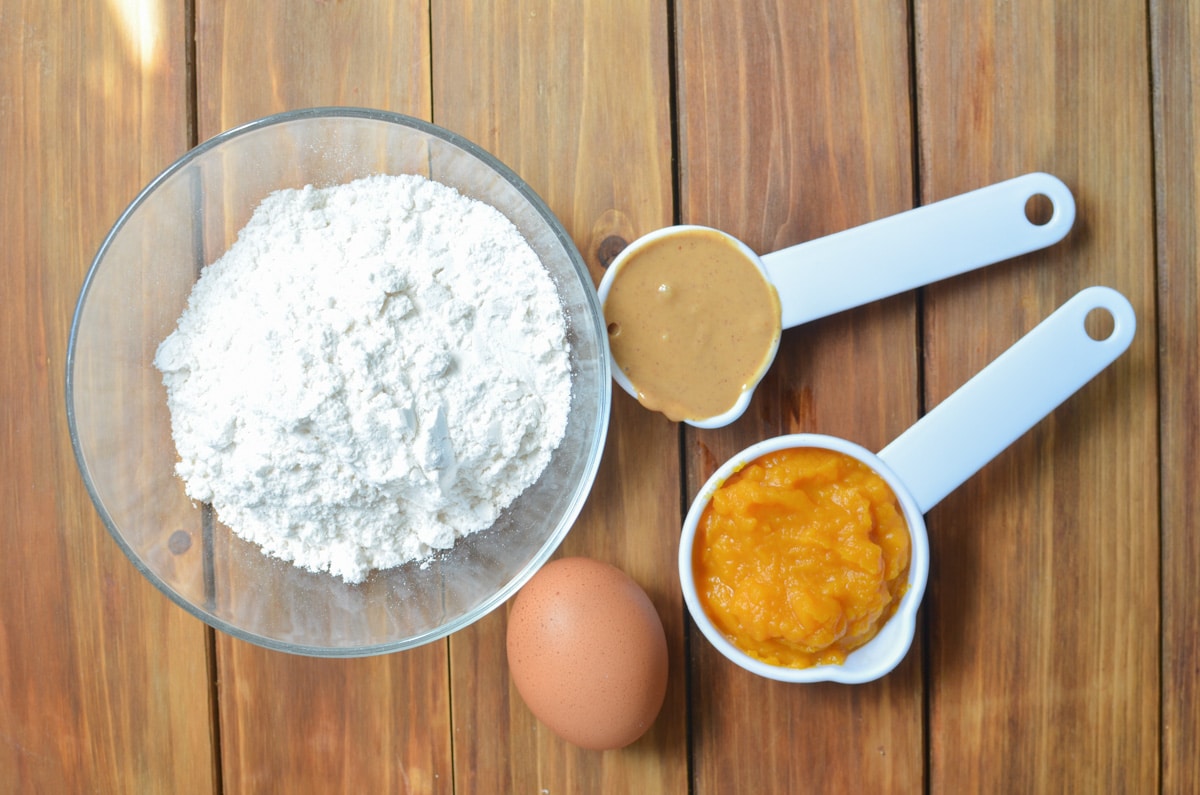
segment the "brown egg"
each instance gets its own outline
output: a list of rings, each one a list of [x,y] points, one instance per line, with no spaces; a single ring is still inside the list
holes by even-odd
[[[651,727],[664,701],[668,671],[667,647],[663,625],[648,596],[627,574],[609,564],[585,558],[565,558],[549,562],[525,585],[514,601],[508,624],[507,649],[510,672],[515,686],[533,714],[561,738],[580,747],[596,750],[618,749],[635,741]]]

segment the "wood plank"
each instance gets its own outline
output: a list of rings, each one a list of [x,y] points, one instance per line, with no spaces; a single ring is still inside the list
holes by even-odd
[[[434,121],[463,134],[490,151],[521,175],[564,223],[597,281],[614,248],[671,220],[666,7],[662,4],[592,1],[568,4],[548,2],[442,3],[433,5]],[[686,790],[685,698],[680,594],[673,571],[673,551],[680,521],[677,428],[620,393],[615,399],[604,461],[589,502],[558,554],[588,556],[612,563],[632,576],[649,594],[665,624],[671,668],[666,702],[655,727],[629,748],[600,755],[564,743],[534,719],[509,680],[505,654],[505,615],[501,611],[451,638],[456,787],[459,792],[678,792]]]
[[[1122,291],[1135,306],[1141,329],[1127,355],[932,511],[929,526],[935,568],[926,607],[930,636],[930,787],[936,791],[1157,791],[1159,749],[1157,432],[1150,112],[1146,4],[1116,0],[1071,7],[1040,0],[946,2],[923,0],[915,5],[922,200],[929,201],[1027,171],[1044,169],[1061,177],[1074,190],[1078,208],[1076,227],[1066,242],[1044,253],[925,291],[925,405],[934,406],[1080,288],[1103,283]]]
[[[1200,362],[1195,341],[1200,338],[1200,237],[1196,236],[1200,221],[1200,114],[1195,86],[1200,77],[1200,12],[1193,3],[1154,2],[1150,4],[1153,101],[1157,230],[1160,393],[1160,453],[1162,486],[1162,792],[1185,792],[1200,783],[1200,755],[1196,752],[1200,730],[1200,611],[1196,609],[1195,573],[1200,567],[1200,543],[1194,518],[1200,514],[1200,467],[1195,452],[1200,446]]]
[[[449,692],[445,685],[445,642],[439,642],[411,651],[377,657],[343,660],[290,656],[227,638],[220,640],[222,762],[225,792],[452,792],[449,753]]]
[[[446,643],[374,660],[293,659],[217,635],[217,658],[207,659],[209,631],[144,582],[108,537],[78,479],[62,414],[67,325],[84,271],[108,227],[142,185],[188,146],[188,119],[199,117],[201,137],[282,108],[335,103],[374,105],[436,118],[485,144],[525,175],[565,221],[598,278],[606,252],[671,218],[670,126],[666,117],[668,4],[434,3],[433,58],[427,7],[415,4],[301,2],[251,9],[199,0],[199,108],[187,108],[187,4],[109,2],[73,8],[0,0],[0,179],[10,190],[0,274],[0,329],[8,354],[0,374],[0,484],[14,574],[0,589],[0,791],[640,791],[1026,791],[1188,791],[1200,777],[1195,670],[1200,629],[1194,602],[1197,373],[1197,116],[1192,95],[1200,22],[1188,3],[916,2],[917,95],[908,96],[905,3],[861,0],[801,15],[784,4],[678,4],[681,217],[728,228],[765,251],[909,207],[916,183],[925,202],[1037,167],[1063,175],[1081,202],[1076,232],[1056,250],[787,333],[782,355],[747,416],[727,432],[686,431],[685,473],[677,465],[681,430],[617,393],[607,458],[593,497],[562,551],[615,561],[649,588],[671,638],[671,689],[660,723],[631,750],[597,756],[567,748],[536,724],[507,680],[503,610]],[[763,683],[733,671],[686,623],[672,572],[681,498],[742,444],[787,429],[838,433],[877,449],[915,418],[921,379],[931,407],[1082,285],[1113,284],[1133,299],[1142,325],[1131,353],[929,516],[935,568],[925,610],[926,644],[877,687],[793,687]],[[216,770],[210,692],[218,673],[223,769]],[[920,181],[911,172],[909,105],[918,98]],[[930,781],[923,781],[922,688],[929,683]]]
[[[0,585],[0,786],[5,792],[162,791],[202,793],[215,791],[206,629],[142,579],[107,533],[81,482],[68,437],[64,375],[70,321],[86,269],[109,228],[141,187],[187,148],[186,20],[177,4],[145,4],[142,18],[128,16],[111,3],[61,7],[2,0],[0,14],[0,176],[9,196],[0,226],[7,253],[0,263],[0,331],[7,354],[0,372],[0,497],[6,509],[6,558],[11,574]]]
[[[785,2],[701,2],[681,4],[677,16],[682,221],[724,228],[762,254],[911,208],[913,191],[906,3],[887,0],[861,0],[803,9]],[[724,660],[692,626],[689,636],[695,792],[821,792],[920,791],[923,785],[922,690],[919,641],[902,666],[879,682],[857,686],[778,684],[749,675]],[[775,363],[742,419],[721,431],[686,431],[687,492],[690,499],[721,462],[755,441],[785,432],[817,432],[842,436],[878,450],[917,418],[916,308],[911,293],[785,332]]]
[[[356,660],[320,660],[272,652],[217,633],[217,656],[220,681],[220,731],[225,792],[344,792],[449,791],[451,787],[447,642],[436,642],[409,652]],[[279,111],[310,106],[355,105],[396,111],[427,119],[430,114],[428,25],[428,5],[420,2],[292,3],[261,7],[205,1],[197,2],[197,100],[200,138],[205,139],[235,125]]]
[[[259,117],[289,109],[336,105],[377,108],[429,119],[430,112],[429,12],[427,3],[373,1],[358,3],[329,2],[279,3],[251,9],[242,5],[196,0],[196,31],[198,80],[197,109],[202,139]]]

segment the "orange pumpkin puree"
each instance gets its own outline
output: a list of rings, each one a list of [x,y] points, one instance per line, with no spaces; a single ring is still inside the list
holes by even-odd
[[[894,612],[906,588],[912,540],[895,495],[878,473],[851,456],[821,448],[792,448],[764,455],[737,471],[714,493],[698,524],[692,566],[700,599],[709,618],[735,645],[753,657],[770,664],[795,668],[842,663],[848,653],[871,639]]]

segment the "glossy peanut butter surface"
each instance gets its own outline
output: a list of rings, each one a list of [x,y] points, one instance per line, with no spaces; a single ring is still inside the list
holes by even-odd
[[[688,228],[641,244],[623,263],[613,279],[604,307],[613,359],[637,389],[639,403],[674,420],[704,419],[727,412],[768,366],[780,334],[780,304],[775,290],[755,265],[728,237],[714,230]]]

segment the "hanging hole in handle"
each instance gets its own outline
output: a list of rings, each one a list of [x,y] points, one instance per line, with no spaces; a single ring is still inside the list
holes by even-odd
[[[1084,320],[1084,327],[1089,337],[1097,341],[1104,341],[1110,338],[1115,331],[1115,318],[1111,312],[1105,308],[1097,307],[1089,311]]]
[[[1054,211],[1053,201],[1047,196],[1041,193],[1030,196],[1025,205],[1025,215],[1028,221],[1036,226],[1043,226],[1051,221]]]

